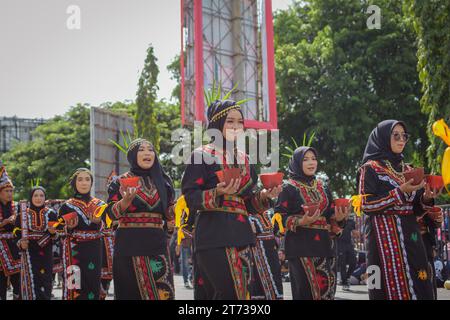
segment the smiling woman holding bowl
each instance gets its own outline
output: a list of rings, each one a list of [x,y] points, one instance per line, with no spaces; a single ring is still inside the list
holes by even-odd
[[[376,271],[378,286],[369,287],[369,299],[404,300],[433,299],[433,292],[431,280],[432,271],[427,261],[425,250],[416,217],[422,215],[434,205],[434,198],[438,196],[440,190],[432,190],[423,180],[423,171],[419,170],[410,175],[412,168],[403,162],[403,151],[409,139],[406,126],[403,122],[394,120],[387,120],[378,124],[369,137],[364,154],[363,165],[359,170],[357,179],[359,193],[361,197],[361,209],[367,216],[365,227],[367,246],[368,267]]]

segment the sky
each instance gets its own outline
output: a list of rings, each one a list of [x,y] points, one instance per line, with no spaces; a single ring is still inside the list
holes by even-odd
[[[139,76],[143,66],[149,44],[153,44],[160,71],[158,97],[169,99],[176,82],[171,79],[166,67],[180,51],[180,0],[0,0],[0,116],[15,116],[29,118],[49,118],[58,114],[62,114],[77,103],[88,103],[95,106],[105,102],[134,100]],[[272,0],[274,10],[287,8],[292,0]],[[73,17],[80,16],[79,29],[69,29],[78,26]]]

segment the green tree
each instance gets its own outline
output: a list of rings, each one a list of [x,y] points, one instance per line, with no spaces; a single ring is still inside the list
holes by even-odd
[[[432,124],[437,120],[444,118],[449,122],[450,118],[450,8],[450,1],[422,0],[408,0],[405,4],[405,8],[410,15],[418,38],[418,53],[417,51],[418,62],[417,66],[422,87],[423,96],[420,101],[423,111],[428,114],[428,138],[430,143],[427,153],[428,165],[436,172],[440,172],[440,165],[445,145],[441,139],[434,136],[432,129]]]
[[[5,153],[2,157],[9,173],[16,187],[16,199],[27,199],[30,188],[30,180],[40,178],[42,185],[46,187],[50,199],[63,199],[69,197],[72,193],[68,183],[69,178],[75,169],[82,167],[89,167],[90,150],[89,105],[78,104],[62,116],[57,116],[46,123],[37,127],[33,134],[33,141],[16,143],[9,152]]]
[[[114,102],[107,102],[100,105],[100,107],[116,113],[123,113],[128,115],[129,116],[134,118],[136,114],[137,107],[135,101],[126,100],[122,102],[120,101]]]
[[[171,96],[172,94],[172,98],[176,100],[178,104],[181,102],[181,83],[180,62],[180,55],[178,55],[174,57],[174,58],[171,62],[167,67],[167,69],[171,74],[171,79],[176,81],[178,83],[177,84],[172,91]]]
[[[139,136],[147,139],[153,143],[157,151],[159,151],[160,138],[160,134],[158,126],[156,112],[155,112],[157,100],[157,91],[158,89],[157,80],[159,72],[159,68],[157,64],[157,59],[154,54],[154,49],[152,45],[150,45],[147,51],[147,55],[141,75],[138,84],[138,88],[136,102],[137,110],[136,108],[135,120],[136,130]]]
[[[417,162],[423,162],[426,137],[426,120],[419,110],[420,85],[416,69],[417,60],[416,56],[415,35],[410,25],[405,20],[400,3],[386,0],[378,1],[382,14],[382,29],[369,30],[366,25],[369,14],[364,13],[371,2],[358,0],[313,0],[296,2],[286,10],[277,12],[274,22],[279,115],[279,124],[282,143],[290,144],[291,137],[300,142],[304,134],[317,133],[313,145],[318,149],[321,162],[320,168],[328,175],[332,187],[340,196],[354,193],[356,171],[361,162],[363,151],[369,134],[379,121],[392,118],[405,121],[413,138],[406,153]]]

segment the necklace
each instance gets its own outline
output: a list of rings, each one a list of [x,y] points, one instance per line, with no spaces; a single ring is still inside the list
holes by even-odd
[[[310,190],[314,190],[317,189],[317,180],[314,180],[312,185],[311,186],[307,184],[300,182],[302,181],[297,181],[298,184],[306,189]]]
[[[321,202],[322,200],[321,194],[318,190],[318,184],[317,180],[314,180],[311,186],[307,184],[297,180],[296,182],[301,188],[300,187],[300,193],[305,202],[305,198],[306,194],[310,199],[310,201],[315,202]],[[301,190],[302,189],[304,189],[304,194]]]
[[[402,170],[401,173],[394,169],[390,162],[391,161],[386,160],[386,165],[389,172],[393,175],[399,179],[404,182],[405,181],[404,174],[404,164],[402,160],[401,164]]]

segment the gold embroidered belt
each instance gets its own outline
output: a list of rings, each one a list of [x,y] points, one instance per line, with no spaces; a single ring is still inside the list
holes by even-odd
[[[223,202],[221,207],[216,208],[209,210],[203,210],[203,212],[206,211],[223,212],[240,215],[248,216],[248,214],[244,199],[240,196],[232,195],[223,195]]]
[[[119,228],[150,228],[163,229],[163,225],[164,225],[161,213],[140,212],[138,213],[129,213],[119,218]]]
[[[309,225],[303,226],[298,226],[298,228],[310,229],[314,229],[325,230],[330,231],[330,226],[326,220],[326,218],[325,217],[321,217],[313,223]],[[299,216],[302,217],[303,217],[303,215]]]
[[[92,230],[93,231],[89,230],[81,231],[83,230],[77,230],[79,231],[75,231],[69,234],[69,236],[73,239],[84,241],[96,240],[102,238],[102,234],[100,231]]]

